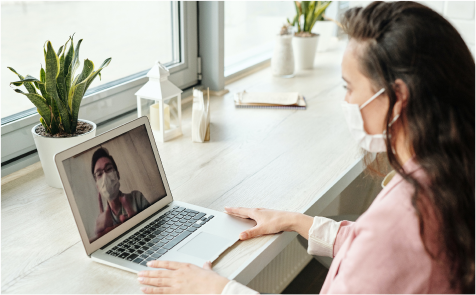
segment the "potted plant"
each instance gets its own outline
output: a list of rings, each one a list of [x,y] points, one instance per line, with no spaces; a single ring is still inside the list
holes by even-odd
[[[302,2],[295,1],[295,8],[297,13],[292,22],[288,19],[289,24],[296,27],[297,30],[294,35],[293,42],[293,46],[296,69],[313,69],[314,61],[318,42],[319,35],[311,32],[317,20],[323,20],[323,15],[327,7],[330,5],[331,1],[300,1]]]
[[[19,88],[13,89],[18,93],[27,96],[36,107],[40,116],[40,122],[31,129],[48,185],[58,188],[62,187],[61,181],[54,162],[53,156],[57,153],[77,144],[94,137],[96,132],[96,125],[90,121],[78,119],[79,110],[83,96],[90,85],[97,76],[101,77],[101,70],[110,64],[111,58],[106,59],[98,69],[94,70],[94,63],[86,58],[84,62],[82,71],[77,76],[75,73],[79,66],[79,50],[82,40],[74,47],[72,35],[67,41],[65,45],[60,47],[56,53],[51,43],[47,41],[44,46],[45,68],[41,67],[40,74],[40,80],[29,75],[24,77],[16,72],[13,68],[7,67],[21,79],[10,84],[18,87],[23,85],[28,92],[24,92]],[[69,42],[71,42],[68,51],[66,48]]]

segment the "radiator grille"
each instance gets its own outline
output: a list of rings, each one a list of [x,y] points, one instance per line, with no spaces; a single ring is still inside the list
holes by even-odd
[[[273,294],[281,293],[311,260],[312,258],[300,244],[296,238],[289,243],[290,244],[264,268],[247,286],[261,293],[275,293]]]

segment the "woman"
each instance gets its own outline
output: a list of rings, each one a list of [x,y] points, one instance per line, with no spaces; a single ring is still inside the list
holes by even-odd
[[[342,72],[347,91],[343,107],[351,133],[363,148],[371,152],[387,152],[388,161],[397,173],[377,197],[371,206],[355,223],[346,221],[337,222],[321,217],[312,217],[294,213],[262,209],[226,208],[228,213],[257,220],[257,226],[241,234],[241,240],[282,231],[295,231],[309,239],[308,253],[334,257],[321,293],[442,293],[454,292],[474,293],[474,250],[475,220],[474,183],[475,66],[473,57],[455,28],[437,13],[420,4],[409,2],[375,2],[364,8],[354,8],[346,12],[342,23],[350,39],[342,60]],[[243,293],[255,291],[213,273],[208,263],[203,269],[179,263],[155,261],[150,266],[171,269],[139,273],[141,283],[153,286],[143,289],[145,293],[183,292],[188,293]]]

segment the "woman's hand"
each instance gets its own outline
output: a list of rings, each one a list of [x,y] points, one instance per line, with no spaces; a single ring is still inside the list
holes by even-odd
[[[255,220],[257,224],[255,227],[245,231],[240,234],[240,239],[244,240],[263,235],[278,233],[284,231],[296,231],[308,240],[308,232],[313,222],[313,218],[306,215],[294,212],[282,211],[260,208],[247,208],[237,207],[235,208],[225,207],[226,213],[243,218],[249,218]]]
[[[192,264],[169,261],[165,261],[155,260],[148,263],[148,267],[162,268],[164,269],[149,271],[142,271],[138,273],[138,279],[141,284],[153,286],[140,288],[142,292],[148,294],[175,294],[179,293],[186,294],[198,293],[205,294],[221,294],[224,288],[229,281],[227,278],[223,277],[212,271],[210,262],[205,263],[202,269]]]

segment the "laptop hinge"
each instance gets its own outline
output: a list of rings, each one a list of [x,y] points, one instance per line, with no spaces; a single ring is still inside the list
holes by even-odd
[[[164,210],[170,206],[168,205],[166,205],[155,213],[151,215],[139,223],[138,224],[122,234],[107,244],[100,248],[102,250],[103,250],[115,242],[123,237],[129,233],[134,230],[141,225]]]

